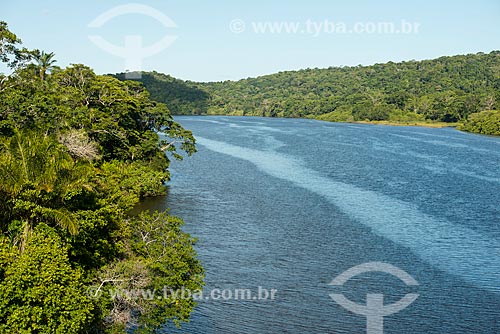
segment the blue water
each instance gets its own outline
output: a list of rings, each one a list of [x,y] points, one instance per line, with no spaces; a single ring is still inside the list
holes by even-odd
[[[384,333],[500,333],[500,139],[463,133],[449,128],[437,129],[325,123],[311,120],[226,117],[178,117],[178,121],[196,135],[199,151],[195,156],[173,165],[168,197],[148,201],[143,207],[158,209],[170,207],[173,214],[181,216],[186,222],[185,229],[198,239],[197,250],[207,272],[205,290],[264,287],[278,290],[275,300],[209,300],[200,302],[190,324],[183,326],[183,333],[366,333],[366,317],[346,311],[328,296],[332,293],[342,293],[353,301],[364,305],[367,293],[383,293],[386,305],[395,302],[408,293],[419,293],[418,299],[406,309],[384,318]],[[355,265],[379,260],[405,270],[420,284],[410,288],[396,278],[384,273],[369,273],[356,276],[341,287],[329,285],[333,278]]]

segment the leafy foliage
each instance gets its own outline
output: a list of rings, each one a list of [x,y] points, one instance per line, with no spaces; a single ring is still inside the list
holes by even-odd
[[[0,250],[2,266],[2,272],[0,278],[0,332],[5,333],[84,333],[96,320],[96,313],[93,303],[87,298],[85,285],[83,283],[81,270],[75,269],[71,266],[68,257],[68,248],[53,229],[42,224],[35,228],[34,232],[27,244],[25,251],[21,253],[17,249],[12,247],[5,237],[0,237]]]
[[[152,98],[165,103],[175,112],[181,114],[209,114],[242,115],[277,117],[307,117],[335,121],[376,121],[387,120],[396,122],[423,121],[458,122],[464,121],[469,115],[487,109],[500,109],[500,51],[494,51],[488,54],[482,53],[439,58],[431,60],[378,64],[367,66],[343,67],[333,67],[326,69],[311,69],[284,72],[236,81],[201,83],[178,80],[155,72],[142,74],[142,82],[152,93]],[[124,74],[118,74],[117,78],[123,78]]]
[[[475,113],[470,115],[466,122],[458,127],[461,130],[483,134],[490,135],[495,135],[500,136],[500,110],[487,110],[479,113]]]
[[[21,41],[15,34],[8,30],[7,22],[0,21],[0,61],[7,64],[10,68],[14,68],[30,60],[33,53],[26,49],[19,49],[17,45],[21,44]]]
[[[107,296],[116,295],[115,299],[105,302],[110,302],[112,306],[108,308],[107,320],[114,324],[116,332],[124,329],[127,324],[134,324],[138,332],[147,332],[160,329],[167,319],[171,320],[178,325],[182,321],[188,321],[190,313],[196,304],[191,298],[177,298],[164,292],[184,289],[191,291],[198,291],[203,283],[203,270],[192,248],[195,240],[181,230],[182,220],[164,213],[156,212],[152,214],[145,212],[129,221],[131,234],[128,259],[106,267],[99,273],[96,286],[102,289],[101,293]],[[130,291],[148,291],[152,295],[133,295]]]
[[[20,40],[8,30],[5,22],[0,22],[0,61],[6,62],[14,71],[8,75],[0,75],[0,222],[0,332],[25,333],[104,333],[121,332],[126,327],[132,330],[135,323],[140,324],[140,330],[153,331],[168,320],[186,321],[195,304],[192,298],[180,304],[145,300],[126,308],[116,307],[118,300],[109,295],[96,300],[86,293],[91,284],[99,280],[101,274],[110,270],[120,275],[123,280],[132,281],[139,272],[147,287],[156,288],[173,280],[196,290],[202,286],[202,270],[193,248],[194,241],[180,229],[181,220],[162,213],[151,215],[144,213],[138,218],[130,217],[130,211],[143,197],[165,194],[164,182],[169,179],[168,167],[171,158],[182,159],[182,151],[189,156],[196,151],[194,135],[173,120],[169,110],[164,104],[150,100],[149,94],[139,82],[123,82],[113,77],[96,75],[89,67],[77,64],[62,69],[55,66],[54,54],[17,48]],[[155,237],[145,246],[138,236],[144,231]]]
[[[41,80],[45,80],[46,75],[46,71],[54,69],[54,64],[56,61],[54,58],[55,54],[53,52],[49,53],[45,53],[43,50],[40,54],[40,52],[35,52],[34,57],[37,63],[40,77]]]
[[[154,72],[142,72],[140,76],[140,80],[150,93],[153,99],[160,102],[168,102],[169,107],[173,114],[205,114],[208,107],[209,94],[203,90],[199,89],[194,82],[180,80],[168,75],[152,71]],[[126,80],[126,73],[120,73],[113,76],[121,80]]]
[[[89,171],[81,163],[73,161],[70,156],[59,143],[49,136],[30,132],[22,132],[17,129],[12,137],[3,138],[2,145],[0,149],[0,176],[2,180],[0,191],[3,195],[0,199],[2,210],[0,214],[2,221],[2,229],[9,232],[14,243],[24,248],[24,244],[34,226],[42,222],[51,222],[72,234],[76,234],[77,230],[76,218],[67,209],[64,202],[69,193],[86,185],[84,180]],[[6,224],[10,221],[16,223]]]

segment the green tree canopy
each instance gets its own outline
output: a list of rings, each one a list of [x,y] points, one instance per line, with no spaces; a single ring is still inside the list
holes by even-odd
[[[371,121],[388,120],[396,122],[418,121],[463,122],[471,114],[487,109],[500,109],[500,51],[494,51],[488,54],[483,53],[445,57],[429,60],[418,61],[392,62],[367,66],[335,67],[324,69],[308,69],[296,71],[289,71],[236,81],[200,83],[179,80],[166,75],[154,72],[143,72],[140,80],[151,92],[151,97],[157,101],[163,102],[176,114],[196,114],[241,115],[279,117],[305,117],[336,121]],[[117,78],[124,79],[125,74],[116,74]]]
[[[77,63],[65,68],[54,67],[54,54],[19,48],[20,40],[8,30],[6,23],[0,21],[0,61],[7,63],[14,72],[0,76],[0,244],[0,333],[122,333],[137,322],[141,324],[141,330],[154,331],[167,321],[187,321],[195,304],[193,298],[177,303],[143,300],[126,308],[116,307],[118,300],[109,294],[96,300],[86,292],[105,272],[113,271],[124,280],[132,282],[135,275],[141,274],[146,288],[157,288],[173,281],[194,289],[202,288],[203,270],[197,259],[193,246],[194,240],[180,229],[182,221],[165,213],[143,214],[137,219],[129,213],[141,198],[165,194],[164,182],[169,179],[169,159],[181,159],[196,152],[193,134],[174,121],[166,105],[150,99],[148,91],[140,83],[129,81],[123,82],[110,76],[96,75],[91,68]],[[146,245],[137,237],[143,230],[155,238]]]

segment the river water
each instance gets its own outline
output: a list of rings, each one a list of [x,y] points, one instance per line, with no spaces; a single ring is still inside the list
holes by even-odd
[[[375,332],[375,327],[367,325],[367,316],[349,311],[331,298],[330,294],[341,295],[362,306],[367,304],[367,294],[381,294],[386,308],[408,294],[418,294],[418,298],[406,308],[383,317],[383,333],[500,333],[500,142],[498,138],[463,133],[450,128],[437,129],[332,123],[300,119],[279,119],[248,117],[186,117],[175,118],[186,128],[192,130],[197,140],[199,153],[181,162],[172,162],[168,196],[147,201],[142,208],[163,210],[168,207],[187,222],[184,229],[199,239],[196,248],[206,270],[206,284],[204,295],[192,317],[191,323],[184,325],[178,333],[358,333]],[[374,271],[354,275],[341,285],[331,285],[332,280],[350,268],[374,261]],[[391,273],[384,272],[382,262],[407,272],[416,282],[409,285]],[[250,289],[253,297],[246,300],[234,299],[235,289]],[[256,298],[260,287],[261,291],[275,289],[274,298]]]

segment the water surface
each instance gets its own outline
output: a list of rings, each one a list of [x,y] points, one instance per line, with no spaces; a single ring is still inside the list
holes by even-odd
[[[500,139],[463,133],[450,128],[436,129],[326,123],[311,120],[228,117],[178,117],[178,122],[193,131],[198,141],[199,153],[179,163],[173,163],[168,197],[152,200],[144,204],[144,208],[163,209],[167,207],[186,221],[185,229],[199,239],[197,250],[207,272],[207,290],[262,287],[279,290],[275,300],[257,301],[223,300],[201,302],[188,325],[180,332],[201,333],[365,333],[366,318],[343,309],[328,296],[332,293],[340,293],[360,304],[366,303],[366,293],[383,293],[387,305],[414,291],[421,296],[407,308],[384,319],[384,333],[500,333],[500,295]],[[350,267],[370,261],[386,262],[405,270],[419,282],[419,287],[409,287],[389,274],[371,273],[356,276],[340,288],[329,285],[332,279]]]

